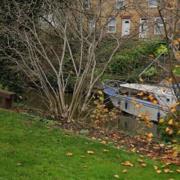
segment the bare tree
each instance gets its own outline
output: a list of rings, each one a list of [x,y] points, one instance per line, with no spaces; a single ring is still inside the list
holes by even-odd
[[[100,1],[91,8],[83,3],[83,1],[63,2],[45,0],[44,3],[44,13],[42,14],[40,22],[38,23],[29,18],[29,24],[25,23],[22,24],[21,18],[27,14],[23,14],[16,1],[14,1],[17,13],[17,22],[16,26],[9,28],[5,27],[2,31],[12,33],[14,38],[18,37],[18,43],[20,43],[23,48],[22,49],[12,46],[10,39],[7,43],[7,47],[12,53],[3,52],[12,61],[16,63],[18,68],[35,84],[42,94],[48,107],[49,112],[57,119],[72,121],[78,115],[83,114],[84,111],[88,109],[92,96],[91,95],[95,84],[99,81],[111,60],[113,56],[119,48],[121,36],[114,34],[108,35],[113,39],[112,52],[101,67],[98,64],[97,53],[98,49],[102,44],[107,35],[105,35],[107,31],[107,24],[109,23],[110,19],[105,18],[102,12],[104,1]],[[72,76],[74,80],[72,97],[69,103],[66,98],[68,89],[67,86]],[[116,16],[117,12],[115,14],[113,6],[108,16],[111,17],[111,15]],[[68,65],[71,69],[68,71],[66,67]]]

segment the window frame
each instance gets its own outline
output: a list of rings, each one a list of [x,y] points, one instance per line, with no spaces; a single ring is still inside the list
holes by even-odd
[[[119,10],[124,7],[125,3],[125,0],[116,0],[116,9]],[[122,2],[124,4],[122,6],[118,6],[118,2],[119,3]]]
[[[96,24],[95,19],[89,19],[88,25],[89,29],[90,32],[94,31],[94,30],[96,26]]]
[[[91,5],[90,0],[83,0],[83,8],[86,9],[90,9]],[[86,2],[88,3],[85,3]]]
[[[161,29],[162,27],[164,31],[164,27],[163,22],[161,18],[162,17],[155,17],[154,31],[154,34],[157,35],[162,35],[163,33],[162,31],[161,33]],[[157,21],[159,18],[162,22],[163,23],[158,23]],[[159,26],[159,32],[157,31],[158,29]]]
[[[110,17],[108,20],[108,24],[107,27],[108,25],[107,29],[108,28],[107,32],[110,33],[116,33],[116,18],[114,17]],[[112,20],[114,20],[114,31],[109,31],[109,27],[113,27],[111,24],[110,26],[110,24]]]
[[[144,39],[148,37],[149,28],[148,23],[148,18],[140,18],[139,32],[139,38],[140,38]],[[145,37],[143,37],[143,33],[144,31],[142,31],[144,28],[143,29],[144,25],[147,26],[147,30],[146,28],[145,31]],[[146,23],[142,23],[142,21],[146,21]]]
[[[155,5],[151,2],[149,1],[155,1],[153,0],[148,0],[148,7],[153,8],[157,8],[159,3],[158,0],[156,0],[157,4],[158,5]]]

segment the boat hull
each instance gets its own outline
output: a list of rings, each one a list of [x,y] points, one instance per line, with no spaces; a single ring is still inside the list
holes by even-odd
[[[163,109],[160,105],[156,105],[152,103],[148,102],[133,98],[119,95],[115,96],[112,96],[110,97],[111,101],[115,107],[119,108],[123,111],[132,115],[139,117],[145,117],[150,120],[153,121],[158,122],[160,118],[161,118],[165,117],[167,113],[165,109],[164,111]]]

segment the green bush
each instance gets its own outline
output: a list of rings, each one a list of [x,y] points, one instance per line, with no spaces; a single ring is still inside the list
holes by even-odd
[[[123,76],[129,74],[135,76],[137,76],[139,72],[141,72],[148,63],[149,65],[149,58],[155,58],[159,52],[165,51],[165,47],[161,43],[157,41],[155,41],[139,42],[141,41],[133,43],[132,42],[131,46],[124,48],[123,49],[118,51],[114,57],[111,63],[107,72],[109,73],[122,75]],[[156,70],[155,68],[151,68],[147,74],[148,75],[152,76],[156,74]]]

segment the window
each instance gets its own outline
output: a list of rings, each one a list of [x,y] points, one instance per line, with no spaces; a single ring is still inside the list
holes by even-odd
[[[91,33],[95,28],[95,20],[94,19],[90,19],[89,22],[89,29]]]
[[[164,30],[164,27],[161,17],[157,17],[156,19],[155,17],[155,25],[154,34],[159,35],[163,34]]]
[[[109,19],[108,26],[108,32],[112,33],[116,32],[116,21],[115,17],[113,17]]]
[[[158,5],[158,0],[148,0],[148,3],[149,7],[157,7]]]
[[[139,37],[142,38],[146,38],[147,37],[148,29],[148,22],[146,18],[141,18],[140,21],[139,33]]]
[[[83,6],[85,9],[89,9],[90,7],[90,0],[84,0],[83,2]]]
[[[121,9],[124,5],[124,0],[116,0],[116,9]]]

